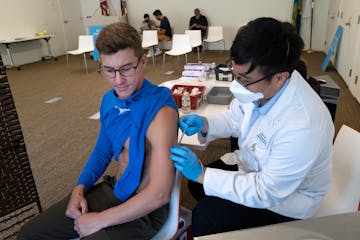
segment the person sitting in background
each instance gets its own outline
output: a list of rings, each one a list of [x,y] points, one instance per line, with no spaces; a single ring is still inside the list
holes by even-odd
[[[163,41],[167,41],[171,40],[173,34],[172,31],[170,23],[167,17],[162,15],[162,12],[158,9],[153,12],[153,14],[156,19],[160,21],[160,24],[158,28],[158,38],[159,42]]]
[[[192,213],[192,234],[198,236],[267,225],[312,217],[330,188],[330,181],[333,151],[334,126],[329,111],[320,97],[310,86],[297,70],[299,66],[304,69],[300,58],[304,45],[303,41],[289,22],[281,22],[272,18],[258,18],[250,22],[239,30],[230,49],[232,70],[234,79],[229,87],[235,98],[225,112],[206,117],[194,114],[186,115],[179,119],[179,127],[187,135],[197,134],[201,143],[209,142],[215,139],[233,137],[238,138],[239,150],[225,154],[220,159],[204,167],[195,154],[188,147],[175,145],[171,149],[171,158],[174,162],[174,166],[189,179],[189,190],[198,201]]]
[[[201,33],[202,41],[206,36],[208,28],[208,22],[206,17],[200,13],[200,11],[197,7],[194,11],[194,15],[195,16],[191,17],[189,24],[189,30],[201,30]]]
[[[111,85],[112,89],[104,94],[100,108],[100,130],[96,144],[71,194],[39,215],[25,223],[17,236],[18,240],[29,239],[71,239],[79,237],[83,239],[115,240],[120,239],[151,239],[160,229],[167,219],[169,202],[175,174],[174,168],[169,158],[170,147],[177,142],[177,123],[178,115],[176,105],[169,89],[155,85],[143,77],[148,60],[143,53],[140,36],[136,29],[125,23],[118,22],[108,25],[100,32],[96,42],[96,46],[100,54],[100,65],[99,70],[106,81]],[[105,176],[103,180],[95,184],[109,166],[113,159],[117,162],[115,176]]]
[[[160,21],[160,25],[157,27],[158,31],[158,41],[160,42],[165,41],[169,41],[172,39],[172,35],[173,35],[170,23],[167,17],[162,15],[161,11],[157,9],[157,10],[154,11],[153,14],[156,18],[156,19]],[[162,52],[158,46],[154,54],[155,54],[155,56],[162,54]]]
[[[156,30],[156,25],[155,21],[151,20],[149,14],[145,13],[144,15],[144,19],[141,24],[140,31],[141,35],[144,30]]]

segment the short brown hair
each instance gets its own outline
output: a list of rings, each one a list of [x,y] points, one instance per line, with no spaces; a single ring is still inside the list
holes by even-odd
[[[118,23],[113,23],[107,26],[102,30],[100,32],[98,37],[96,41],[96,47],[100,54],[110,55],[115,53],[121,50],[129,48],[134,50],[135,54],[139,59],[142,57],[143,53],[140,36],[136,29],[127,23],[123,23],[117,22]]]

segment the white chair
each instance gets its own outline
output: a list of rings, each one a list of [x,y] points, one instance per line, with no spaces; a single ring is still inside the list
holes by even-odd
[[[322,202],[315,216],[316,217],[339,214],[349,212],[354,212],[359,210],[360,190],[359,184],[360,182],[360,133],[345,125],[343,125],[336,137],[334,144],[334,154],[331,181],[331,189]]]
[[[163,66],[165,63],[165,58],[166,54],[173,56],[185,55],[185,61],[187,64],[187,53],[191,52],[192,48],[191,46],[190,35],[186,34],[174,34],[173,37],[172,42],[172,46],[171,50],[164,52],[163,57]]]
[[[142,36],[142,48],[152,48],[148,51],[151,51],[152,59],[154,65],[154,55],[155,51],[154,46],[158,45],[158,40],[157,31],[155,30],[144,30]]]
[[[180,171],[176,170],[174,184],[172,189],[170,202],[169,205],[169,213],[168,217],[166,221],[162,227],[152,239],[153,240],[167,240],[172,238],[176,233],[178,229],[179,222],[180,216],[179,211],[180,213],[180,196],[182,175]]]
[[[168,240],[173,238],[177,233],[179,225],[180,220],[184,221],[185,220],[180,218],[180,196],[182,180],[182,175],[180,171],[176,170],[174,184],[172,188],[170,201],[169,204],[169,214],[167,219],[163,226],[151,240]],[[188,227],[191,224],[189,223],[182,222],[184,226]],[[79,238],[75,238],[71,240],[79,240]],[[182,211],[184,211],[183,208]],[[191,215],[190,218],[191,220]]]
[[[205,42],[208,49],[208,44],[210,43],[222,41],[223,43],[224,51],[225,49],[225,41],[223,35],[223,27],[221,26],[209,26],[208,28],[207,37],[208,38],[204,39],[204,44]]]
[[[202,45],[201,30],[186,30],[185,33],[190,35],[191,46],[192,48],[196,47],[197,49],[198,60],[200,63],[200,58],[199,47]]]
[[[86,53],[94,51],[94,43],[93,36],[91,35],[80,35],[79,38],[78,49],[69,51],[67,53],[67,64],[68,62],[68,54],[76,55],[83,54],[84,61],[86,72],[87,74],[88,72],[88,71],[86,59]]]

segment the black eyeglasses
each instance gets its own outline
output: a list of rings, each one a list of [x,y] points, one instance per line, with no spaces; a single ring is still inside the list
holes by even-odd
[[[243,74],[235,74],[235,72],[233,70],[233,66],[231,64],[227,64],[227,65],[233,76],[233,79],[237,81],[239,83],[246,88],[249,86],[257,83],[268,79],[272,77],[274,75],[273,73],[271,74],[266,75],[263,77],[255,81],[251,82],[248,82],[252,79],[250,79]]]
[[[245,82],[250,80],[249,79],[242,75],[240,75],[236,76],[232,70],[232,75],[233,73],[234,78],[237,82],[241,84],[245,87],[247,88],[249,86],[257,83],[268,79],[272,77],[273,75],[274,74],[270,74],[263,77],[257,80],[252,82],[247,83]],[[244,78],[245,80],[245,81],[243,80]]]
[[[121,67],[117,69],[104,66],[100,63],[98,71],[100,73],[106,78],[111,80],[115,78],[116,76],[116,72],[120,72],[118,73],[123,77],[131,77],[136,75],[136,70],[140,62],[140,60],[137,61],[139,62],[135,65],[137,66],[128,65]]]

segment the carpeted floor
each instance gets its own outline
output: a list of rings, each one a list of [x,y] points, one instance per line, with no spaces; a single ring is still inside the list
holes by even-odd
[[[102,94],[109,89],[109,84],[96,72],[98,64],[88,59],[89,74],[86,74],[80,56],[70,56],[70,62],[67,66],[65,56],[61,56],[58,61],[46,60],[22,66],[22,70],[11,69],[7,70],[8,77],[24,134],[27,150],[43,208],[45,209],[66,195],[73,187],[82,168],[90,154],[96,140],[100,121],[87,119],[98,111]],[[321,64],[325,56],[323,53],[303,54],[309,66],[308,72],[310,76],[329,74],[341,88],[341,94],[338,104],[335,124],[337,132],[343,123],[360,131],[360,106],[350,94],[345,84],[334,69],[330,69],[325,73],[321,72]],[[154,83],[160,83],[164,81],[176,79],[180,77],[184,61],[183,57],[168,57],[164,68],[162,64],[162,56],[157,56],[155,66],[149,61],[145,76]],[[216,160],[223,154],[230,150],[230,140],[223,139],[215,141],[209,145],[206,151],[197,151],[198,156],[206,163]],[[202,62],[210,62],[223,63],[229,56],[229,51],[205,51],[202,55]],[[184,181],[181,200],[182,205],[188,208],[192,208],[195,202],[188,192],[185,179]],[[196,52],[189,55],[189,62],[197,61]],[[44,103],[55,97],[61,97],[59,101],[52,103]],[[170,75],[165,75],[164,73],[171,70],[175,72]]]

